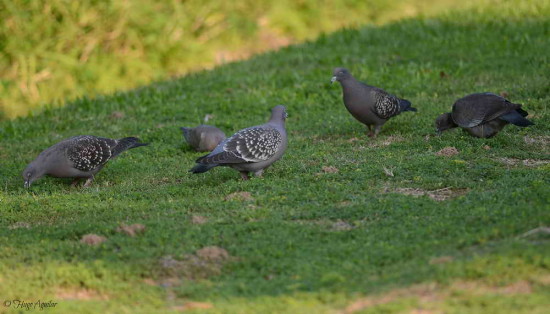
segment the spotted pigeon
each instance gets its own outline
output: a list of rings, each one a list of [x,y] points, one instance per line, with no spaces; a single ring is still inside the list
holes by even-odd
[[[197,151],[202,152],[209,152],[213,150],[218,144],[226,138],[225,134],[219,129],[213,126],[205,125],[199,125],[198,127],[192,128],[181,127],[185,139],[189,144],[192,147]]]
[[[49,175],[55,177],[66,177],[75,178],[72,184],[76,185],[80,179],[86,178],[85,187],[91,185],[95,174],[101,170],[108,161],[128,149],[148,145],[147,143],[140,143],[138,138],[132,137],[128,137],[117,140],[87,135],[82,136],[76,136],[62,141],[48,148],[40,153],[38,157],[27,166],[23,173],[23,177],[25,181],[24,187],[29,188],[34,181],[45,175]]]
[[[417,111],[417,109],[412,107],[410,101],[396,97],[379,88],[365,84],[355,79],[347,69],[339,67],[334,69],[331,82],[339,81],[343,89],[343,98],[345,106],[355,119],[366,125],[369,131],[368,136],[372,137],[376,137],[380,131],[382,126],[388,119],[397,115],[404,111]],[[374,132],[370,129],[374,125]]]
[[[453,104],[451,113],[445,113],[439,116],[436,120],[436,130],[438,134],[452,128],[461,127],[472,136],[482,138],[489,138],[494,136],[500,131],[509,123],[522,127],[526,127],[533,124],[533,123],[525,118],[528,114],[520,104],[514,104],[502,97],[492,93],[484,92],[486,93],[477,93],[466,96],[458,100]]]
[[[209,154],[201,157],[196,160],[197,165],[190,170],[190,172],[197,173],[203,173],[217,166],[228,166],[239,171],[243,180],[249,180],[248,173],[252,172],[257,176],[261,176],[264,170],[283,156],[287,146],[287,136],[285,128],[285,121],[287,117],[286,108],[280,105],[272,109],[270,120],[265,124],[242,129],[222,142]]]

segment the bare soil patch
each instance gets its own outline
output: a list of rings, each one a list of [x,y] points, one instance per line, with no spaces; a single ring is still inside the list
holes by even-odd
[[[454,147],[446,147],[435,153],[438,156],[450,157],[455,155],[459,154],[459,150]]]
[[[413,310],[413,313],[441,313],[438,309],[431,310],[447,298],[452,298],[464,293],[475,295],[520,295],[532,293],[533,289],[530,282],[523,280],[503,286],[498,286],[488,285],[482,282],[476,281],[458,281],[454,282],[449,285],[445,285],[434,283],[421,284],[412,286],[407,288],[400,288],[381,294],[360,298],[350,304],[339,313],[352,313],[365,310],[369,308],[384,304],[387,304],[403,298],[416,298],[421,306],[417,309]]]
[[[107,239],[108,238],[99,235],[93,234],[87,234],[83,236],[82,237],[80,241],[80,242],[87,245],[96,246],[106,241]]]
[[[253,195],[249,192],[242,191],[240,192],[235,192],[227,195],[224,199],[226,201],[236,200],[241,201],[250,201],[254,199],[252,196]]]
[[[213,308],[215,306],[211,303],[205,302],[197,302],[189,301],[182,305],[176,306],[171,307],[171,310],[178,311],[188,311],[192,310],[209,309]]]
[[[470,190],[466,188],[451,188],[449,187],[440,189],[432,190],[426,190],[418,188],[397,188],[393,190],[385,191],[391,193],[397,193],[407,195],[415,196],[415,197],[427,195],[432,199],[438,201],[443,201],[458,197],[467,193]]]
[[[197,224],[199,225],[204,224],[208,222],[208,219],[206,217],[198,215],[193,215],[191,218],[191,223],[193,224]]]
[[[524,138],[524,142],[527,144],[536,145],[549,146],[550,144],[550,136],[525,136]]]
[[[134,237],[139,234],[144,232],[146,228],[144,225],[140,224],[136,224],[128,225],[122,224],[121,226],[117,227],[116,231],[119,232],[124,233],[130,237]]]
[[[339,169],[333,166],[323,166],[322,169],[323,172],[326,173],[338,173],[339,171]]]
[[[192,280],[205,279],[214,276],[220,275],[223,267],[225,263],[233,259],[225,249],[214,246],[209,246],[198,250],[193,254],[187,255],[180,259],[176,259],[169,255],[161,258],[159,262],[159,266],[160,276],[165,280],[171,278],[175,278],[176,279],[181,277]]]
[[[55,294],[57,299],[64,300],[108,300],[109,297],[94,290],[85,288],[73,288],[75,289],[67,288],[59,288]]]
[[[550,160],[525,159],[524,160],[520,159],[503,157],[504,158],[500,158],[497,160],[509,166],[516,166],[521,165],[529,167],[536,167],[550,163]]]
[[[377,140],[369,142],[369,147],[383,147],[391,145],[392,143],[399,142],[403,141],[405,139],[401,136],[397,135],[389,135],[391,136],[379,138],[379,140]]]

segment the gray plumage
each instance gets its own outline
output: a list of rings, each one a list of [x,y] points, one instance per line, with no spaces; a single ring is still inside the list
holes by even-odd
[[[261,176],[264,170],[281,158],[285,151],[287,146],[287,136],[285,128],[285,122],[287,115],[285,107],[280,105],[273,108],[270,120],[265,124],[244,129],[239,131],[219,144],[211,153],[196,160],[197,165],[190,170],[192,173],[202,173],[207,171],[216,166],[228,166],[239,171],[243,179],[248,179],[248,173],[253,171],[256,176]]]
[[[411,107],[411,103],[407,100],[399,98],[379,88],[365,84],[356,80],[346,68],[335,68],[331,82],[339,81],[343,89],[343,98],[345,106],[355,119],[366,125],[369,131],[369,136],[376,136],[380,131],[383,124],[389,119],[399,114],[404,111],[416,111],[416,108]],[[370,128],[374,126],[374,133]]]
[[[62,141],[46,149],[40,153],[38,157],[27,166],[23,173],[23,177],[25,181],[25,187],[30,187],[33,182],[45,175],[57,177],[68,177],[75,178],[73,185],[83,178],[87,179],[84,186],[89,186],[93,180],[95,174],[100,171],[109,160],[114,158],[127,149],[148,145],[145,143],[139,143],[139,139],[132,137],[128,137],[117,140],[113,139],[85,135],[83,136],[76,136]]]
[[[522,105],[512,103],[504,98],[495,94],[494,93],[477,93],[466,96],[458,100],[453,104],[451,112],[440,115],[436,120],[436,130],[439,134],[444,131],[456,127],[460,127],[474,137],[489,138],[494,136],[508,124],[511,123],[518,126],[524,127],[534,124],[525,118],[528,114],[525,110],[521,109]]]
[[[184,137],[187,142],[191,147],[197,151],[202,152],[211,151],[216,148],[216,146],[226,138],[225,134],[219,129],[213,126],[205,125],[199,125],[199,126],[192,128],[181,127]]]

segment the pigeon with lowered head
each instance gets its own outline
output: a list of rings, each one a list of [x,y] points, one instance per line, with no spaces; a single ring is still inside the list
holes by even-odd
[[[347,69],[338,67],[333,70],[333,76],[330,82],[339,81],[343,89],[343,97],[344,105],[354,118],[367,126],[369,131],[368,136],[372,137],[376,137],[387,120],[399,114],[404,111],[417,111],[408,100],[402,99],[390,94],[379,88],[365,84],[355,79]],[[370,129],[374,126],[374,132]]]
[[[190,172],[197,173],[203,173],[217,166],[227,166],[239,171],[243,180],[249,180],[248,173],[252,172],[257,176],[261,176],[264,170],[282,157],[287,147],[287,136],[285,128],[285,122],[287,115],[285,107],[281,105],[272,108],[270,120],[264,124],[243,129],[239,131],[219,144],[210,154],[201,157],[196,160],[197,165],[190,170]]]
[[[72,184],[76,185],[80,179],[86,178],[85,187],[91,185],[95,174],[101,170],[106,163],[127,149],[148,145],[148,143],[140,143],[138,138],[132,137],[128,137],[117,140],[87,135],[76,136],[62,141],[42,151],[37,158],[28,165],[22,174],[25,182],[24,187],[29,188],[33,182],[45,175],[49,175],[55,177],[66,177],[75,178]]]
[[[472,136],[482,138],[491,138],[504,128],[504,126],[510,123],[521,127],[526,127],[534,123],[525,118],[528,114],[520,104],[515,104],[502,97],[495,94],[486,92],[471,94],[458,100],[453,104],[451,112],[440,115],[436,120],[436,130],[438,134],[452,128],[461,127]]]
[[[202,152],[211,151],[222,141],[226,138],[225,134],[219,129],[213,126],[205,125],[199,125],[199,126],[192,128],[181,127],[184,137],[187,142],[192,147],[197,151]]]

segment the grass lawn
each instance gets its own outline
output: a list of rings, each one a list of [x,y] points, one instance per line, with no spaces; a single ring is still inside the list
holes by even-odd
[[[382,26],[340,31],[306,43],[170,81],[161,82],[132,91],[76,101],[61,109],[49,110],[36,117],[0,122],[0,298],[0,313],[17,313],[13,299],[27,302],[52,301],[58,305],[43,311],[62,313],[161,313],[191,310],[219,313],[319,313],[330,312],[471,313],[544,313],[550,305],[550,234],[528,230],[550,225],[550,1],[494,1],[489,5],[443,14],[433,18],[414,18]],[[187,172],[199,155],[184,145],[178,127],[198,125],[206,114],[215,115],[210,122],[227,133],[267,121],[270,107],[285,103],[288,111],[289,147],[285,156],[261,177],[243,182],[233,169],[219,168],[198,176]],[[71,188],[66,179],[44,178],[25,191],[20,172],[43,149],[64,138],[81,134],[115,137],[138,136],[152,145],[124,153],[97,175],[93,188]],[[433,120],[458,98],[480,90],[506,94],[511,101],[524,104],[535,126],[523,129],[509,125],[493,139],[476,139],[457,129],[435,138]],[[334,66],[347,66],[354,76],[411,101],[418,111],[390,119],[377,139],[366,138],[365,127],[354,120],[343,106],[340,86],[328,84]],[[95,246],[79,242],[86,233],[104,236],[107,241]],[[121,225],[144,224],[145,231],[133,236],[119,230]],[[435,154],[445,147],[456,147],[460,154],[448,157]],[[12,300],[10,307],[3,306],[4,300]]]

